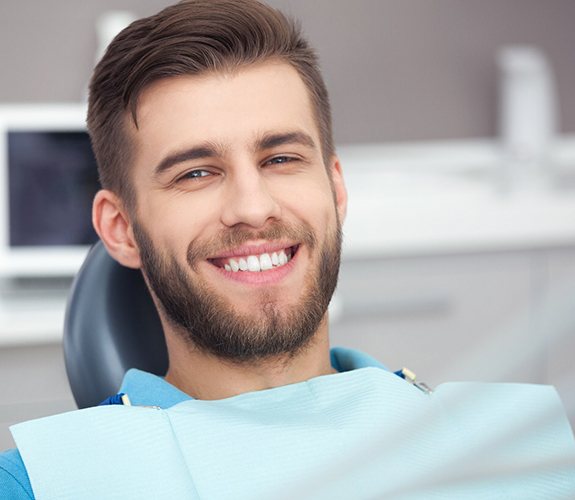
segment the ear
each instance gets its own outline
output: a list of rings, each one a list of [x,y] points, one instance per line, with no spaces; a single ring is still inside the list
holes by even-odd
[[[106,190],[100,190],[96,195],[93,202],[92,219],[93,225],[97,233],[111,256],[122,265],[132,268],[140,268],[141,266],[139,251],[134,238],[130,219],[121,201],[112,191]]]
[[[336,206],[340,221],[343,223],[345,219],[347,211],[347,204],[348,198],[340,162],[338,157],[334,155],[331,160],[330,165],[330,172]]]

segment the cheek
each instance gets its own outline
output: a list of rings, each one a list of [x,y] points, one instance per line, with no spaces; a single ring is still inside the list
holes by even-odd
[[[183,194],[169,197],[168,199],[156,200],[150,200],[142,214],[144,224],[149,228],[150,234],[157,242],[166,247],[176,254],[186,251],[191,242],[206,235],[217,227],[218,217],[215,203],[198,200],[191,196]]]
[[[331,210],[334,205],[334,199],[333,190],[326,171],[323,166],[316,166],[312,171],[301,176],[295,175],[292,177],[271,179],[268,185],[273,191],[277,200],[283,203],[303,208],[306,207],[310,210],[320,211],[328,209]]]
[[[311,185],[306,188],[292,189],[289,197],[283,196],[281,202],[283,216],[287,218],[295,217],[297,219],[304,220],[312,225],[319,236],[323,233],[336,222],[336,212],[335,203],[331,188],[323,186]]]

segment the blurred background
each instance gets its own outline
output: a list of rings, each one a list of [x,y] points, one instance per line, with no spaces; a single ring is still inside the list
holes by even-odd
[[[407,366],[432,386],[448,379],[548,383],[556,385],[575,424],[575,108],[575,3],[570,0],[355,0],[275,0],[268,2],[298,19],[318,53],[332,100],[335,136],[349,187],[350,204],[340,285],[331,308],[332,343],[364,349],[395,370]],[[0,449],[12,446],[9,424],[76,407],[67,384],[61,349],[62,325],[67,289],[93,234],[89,232],[89,198],[97,186],[83,140],[84,99],[92,68],[110,33],[128,19],[152,14],[171,2],[156,0],[87,0],[80,5],[63,0],[23,0],[0,5],[0,230]],[[62,221],[48,230],[49,221]]]
[[[562,132],[575,132],[575,101],[572,96],[575,80],[575,60],[573,24],[575,7],[570,0],[469,0],[462,2],[455,0],[361,0],[354,2],[342,0],[273,0],[268,3],[300,19],[306,33],[319,53],[333,103],[336,138],[339,143],[447,140],[463,138],[493,137],[497,135],[498,99],[496,54],[501,47],[509,45],[534,45],[546,52],[556,74],[557,92],[561,102]],[[3,2],[0,12],[0,56],[3,70],[0,82],[0,99],[4,102],[69,102],[83,98],[98,49],[97,20],[108,11],[128,10],[138,17],[152,14],[171,2],[156,0],[89,0],[79,7],[65,0]]]

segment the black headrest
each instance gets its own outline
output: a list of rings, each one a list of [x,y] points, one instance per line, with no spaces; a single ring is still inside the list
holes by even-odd
[[[64,351],[67,374],[74,398],[79,408],[94,406],[118,391],[125,372],[131,368],[138,368],[159,375],[165,375],[168,365],[167,351],[159,317],[140,271],[123,267],[110,257],[102,243],[98,242],[91,249],[73,283],[67,305],[64,330]]]

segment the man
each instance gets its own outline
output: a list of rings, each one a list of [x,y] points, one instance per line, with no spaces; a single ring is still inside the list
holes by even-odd
[[[254,0],[191,0],[168,8],[152,17],[135,22],[116,38],[97,67],[90,88],[88,123],[103,188],[94,199],[93,224],[112,257],[125,266],[141,269],[161,317],[169,353],[169,368],[165,378],[130,370],[122,387],[133,406],[104,406],[15,426],[13,431],[19,450],[5,453],[0,460],[0,491],[5,498],[241,498],[486,498],[505,498],[534,490],[542,499],[574,492],[573,438],[553,391],[476,386],[470,399],[465,385],[426,394],[359,352],[329,350],[327,308],[337,281],[346,195],[341,168],[334,150],[328,96],[314,55],[295,27],[282,14]],[[529,408],[535,403],[548,411],[545,436],[516,437],[512,431],[526,420],[513,415],[519,404]],[[489,429],[501,431],[508,444],[488,444],[499,435]]]

